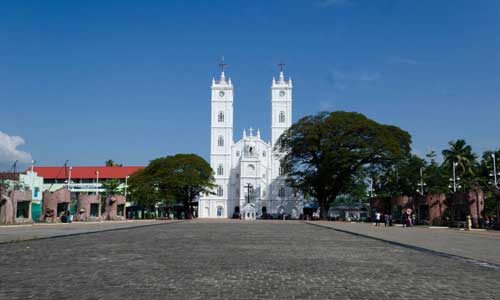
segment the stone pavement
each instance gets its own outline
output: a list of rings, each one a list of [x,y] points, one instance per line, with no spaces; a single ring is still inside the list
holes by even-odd
[[[45,223],[36,223],[32,225],[16,225],[0,226],[0,243],[13,242],[34,239],[77,234],[103,231],[121,229],[133,227],[167,223],[172,221],[140,220],[128,220],[130,221],[81,222],[77,222],[69,224],[65,223],[55,223],[51,224]]]
[[[405,228],[400,226],[384,227],[383,223],[379,228],[369,223],[330,222],[326,221],[321,221],[308,223],[325,226],[335,229],[389,241],[426,249],[447,254],[478,260],[498,265],[500,269],[500,234],[497,232],[475,231],[462,231],[454,229],[442,228],[417,227]]]
[[[258,221],[254,222],[234,221],[198,221],[193,221],[88,234],[5,244],[0,244],[0,299],[383,299],[497,299],[500,292],[500,271],[390,244],[299,222],[287,221]]]

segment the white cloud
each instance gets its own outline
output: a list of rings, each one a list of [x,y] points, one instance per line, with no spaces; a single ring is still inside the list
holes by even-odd
[[[32,157],[30,153],[16,149],[22,145],[26,143],[23,138],[19,136],[10,136],[4,132],[0,131],[0,165],[8,165],[12,163],[17,160],[21,163],[27,163],[31,161]]]
[[[342,6],[351,5],[353,1],[349,0],[323,0],[319,3],[321,7],[325,7]]]

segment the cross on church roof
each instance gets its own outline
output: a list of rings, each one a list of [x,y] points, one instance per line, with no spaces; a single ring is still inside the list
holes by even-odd
[[[284,68],[286,64],[282,62],[277,65],[280,67],[280,72],[283,72],[284,70]]]
[[[224,56],[222,56],[221,63],[218,65],[221,67],[221,71],[223,74],[225,67],[228,65],[224,63]]]

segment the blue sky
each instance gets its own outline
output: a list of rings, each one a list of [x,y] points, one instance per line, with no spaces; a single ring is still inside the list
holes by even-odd
[[[72,165],[97,165],[110,158],[128,165],[141,165],[156,157],[182,152],[193,152],[209,158],[209,90],[211,78],[219,75],[218,60],[223,55],[229,65],[226,74],[232,78],[235,89],[235,139],[239,138],[244,127],[260,128],[265,139],[270,136],[270,86],[272,77],[278,74],[277,62],[287,62],[286,74],[294,81],[294,119],[324,110],[358,111],[380,122],[399,126],[412,133],[414,152],[422,155],[433,149],[440,152],[451,139],[465,138],[477,152],[500,147],[500,1],[445,1],[365,0],[285,1],[97,1],[0,1],[0,165],[3,169],[14,159],[29,160],[30,155],[41,165],[62,165],[67,158]]]

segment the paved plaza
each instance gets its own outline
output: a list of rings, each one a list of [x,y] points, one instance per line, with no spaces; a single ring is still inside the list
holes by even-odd
[[[500,270],[402,247],[375,240],[301,222],[252,221],[193,221],[147,226],[46,239],[0,244],[0,299],[300,299],[497,299],[500,292]]]
[[[476,260],[496,265],[500,270],[500,232],[496,231],[473,230],[469,231],[447,228],[427,227],[419,226],[407,228],[400,226],[392,226],[386,227],[382,224],[378,227],[368,223],[332,222],[319,221],[310,223],[316,225],[323,226],[345,232],[351,233],[404,245],[421,248],[437,252]]]

